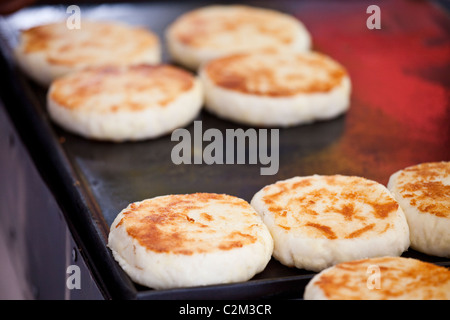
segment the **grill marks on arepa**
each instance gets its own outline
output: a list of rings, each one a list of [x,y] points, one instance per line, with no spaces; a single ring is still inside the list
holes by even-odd
[[[345,178],[354,180],[349,182],[345,181],[340,176],[324,176],[325,186],[315,188],[317,177],[307,177],[297,181],[280,182],[276,184],[275,191],[262,197],[262,201],[268,206],[268,210],[274,214],[278,226],[287,230],[294,229],[301,229],[310,236],[317,237],[325,237],[329,239],[349,239],[377,233],[382,233],[391,227],[390,220],[384,221],[390,215],[395,215],[398,208],[397,202],[386,194],[380,194],[367,192],[368,188],[374,187],[375,182],[367,181],[363,184],[355,177]],[[303,189],[301,193],[295,193],[299,188]]]
[[[169,26],[166,32],[166,36],[169,52],[172,58],[177,62],[188,68],[197,70],[199,66],[208,61],[231,54],[259,50],[268,50],[299,52],[304,52],[310,50],[311,42],[309,32],[299,20],[289,15],[274,10],[238,5],[211,5],[191,11],[180,16]]]
[[[273,239],[259,216],[246,201],[229,195],[208,193],[197,193],[193,194],[173,195],[162,196],[131,204],[119,213],[111,226],[107,244],[111,249],[116,260],[135,282],[157,289],[227,283],[248,280],[264,269],[271,258],[273,247]]]
[[[419,211],[445,218],[450,218],[450,162],[435,162],[433,163],[425,163],[405,168],[398,176],[397,181],[399,192],[403,197],[409,199],[409,203],[413,206],[417,207]]]
[[[63,107],[73,110],[87,108],[101,112],[138,111],[151,107],[156,108],[165,106],[193,87],[195,79],[191,74],[181,69],[168,65],[137,65],[128,67],[115,67],[111,66],[99,67],[91,67],[57,80],[52,84],[50,98]],[[116,101],[112,102],[111,97],[116,97]]]
[[[19,44],[15,49],[16,61],[28,75],[40,84],[47,86],[55,79],[72,72],[90,66],[125,66],[141,64],[158,64],[161,60],[161,50],[159,38],[152,31],[140,27],[130,26],[120,22],[82,20],[79,29],[69,29],[64,21],[36,26],[21,32]]]
[[[368,257],[391,255],[398,256],[409,247],[409,230],[402,210],[386,188],[378,183],[361,177],[337,175],[329,176],[314,175],[305,177],[294,177],[265,187],[254,195],[251,204],[262,217],[272,234],[274,241],[274,251],[273,256],[283,264],[315,271],[319,271],[336,263]]]
[[[98,22],[83,20],[80,29],[68,29],[65,22],[47,24],[34,27],[23,31],[23,52],[28,53],[43,52],[49,63],[71,66],[105,64],[122,65],[128,61],[132,61],[150,48],[159,46],[159,41],[157,36],[146,29],[137,27],[132,27],[116,22]]]
[[[249,206],[245,201],[235,197],[212,194],[194,194],[190,196],[176,195],[162,199],[144,201],[137,205],[132,205],[123,213],[123,217],[116,226],[116,228],[126,221],[128,234],[149,250],[162,253],[169,253],[189,255],[217,250],[229,250],[251,244],[258,240],[252,233],[252,228],[258,225],[252,222],[254,212],[248,212]],[[242,210],[242,217],[248,216],[248,224],[244,224],[240,221],[233,222],[227,210],[218,215],[210,205],[225,205],[230,210]]]
[[[325,270],[314,276],[305,289],[304,298],[308,300],[324,299],[329,300],[390,300],[394,299],[409,300],[428,300],[432,299],[443,300],[450,300],[450,270],[444,267],[414,259],[399,257],[381,257],[376,258],[357,260],[338,264]],[[373,269],[379,272],[378,283],[370,283],[369,276],[374,276]]]
[[[266,38],[265,42],[269,45],[284,45],[293,43],[295,40],[295,35],[292,29],[292,19],[286,19],[287,16],[272,10],[237,5],[235,6],[214,6],[206,7],[189,12],[180,17],[172,26],[171,31],[178,40],[184,44],[199,48],[226,48],[229,43],[219,41],[226,36],[232,40],[236,46],[242,45],[243,36],[245,35],[247,41],[252,41],[252,36],[257,37]]]
[[[388,187],[391,191],[403,209],[407,218],[410,229],[411,237],[411,247],[426,254],[446,257],[450,257],[450,162],[436,162],[422,163],[402,169],[391,175],[388,183]]]
[[[203,92],[201,84],[197,77],[182,69],[169,65],[145,65],[91,67],[79,70],[57,79],[50,86],[47,96],[47,105],[49,113],[53,121],[68,131],[88,138],[121,142],[155,138],[168,133],[177,128],[185,126],[195,118],[203,105]]]
[[[285,127],[334,118],[348,110],[350,102],[351,84],[349,76],[345,68],[331,58],[316,52],[299,53],[277,52],[269,50],[235,54],[215,59],[203,64],[199,71],[199,76],[202,81],[205,92],[205,109],[225,119],[248,125]]]
[[[266,53],[238,54],[216,59],[206,65],[205,70],[210,80],[222,88],[237,91],[242,93],[273,97],[287,97],[300,94],[326,93],[340,85],[347,73],[342,66],[333,60],[319,53],[301,54],[278,54],[270,51]]]

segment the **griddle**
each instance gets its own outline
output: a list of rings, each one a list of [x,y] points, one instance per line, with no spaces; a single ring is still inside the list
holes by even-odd
[[[290,177],[317,174],[338,174],[362,176],[386,185],[390,175],[399,169],[422,162],[450,160],[450,20],[447,12],[435,1],[377,1],[381,11],[381,29],[367,29],[366,22],[370,15],[366,11],[371,1],[254,1],[241,3],[276,9],[299,17],[311,32],[314,50],[330,55],[346,67],[352,80],[351,106],[346,114],[332,120],[280,129],[279,142],[279,172],[275,175],[260,175],[261,164],[195,165],[175,165],[171,160],[171,150],[177,143],[168,135],[153,140],[121,143],[93,141],[68,133],[52,123],[46,111],[46,90],[27,78],[16,66],[11,51],[16,43],[19,30],[43,23],[67,18],[66,5],[44,5],[27,8],[0,20],[1,60],[1,96],[36,165],[61,207],[68,225],[95,280],[106,298],[115,299],[255,299],[278,298],[301,299],[306,285],[315,272],[286,267],[272,259],[264,271],[247,282],[165,290],[154,290],[133,283],[116,262],[106,245],[109,227],[118,213],[131,202],[166,194],[202,192],[226,193],[250,201],[253,195],[264,186]],[[163,39],[164,30],[179,15],[189,10],[213,3],[209,1],[173,2],[80,4],[82,18],[117,20],[150,28]],[[216,117],[203,110],[195,120],[202,120],[203,130],[216,127],[225,135],[225,129],[249,128]],[[431,256],[410,249],[402,255],[450,267],[450,259]],[[173,64],[164,46],[162,61]],[[186,127],[193,136],[193,124]]]

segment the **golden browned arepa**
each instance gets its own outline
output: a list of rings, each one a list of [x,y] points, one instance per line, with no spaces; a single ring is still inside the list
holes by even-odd
[[[405,213],[410,230],[411,247],[419,251],[432,255],[450,257],[450,162],[441,161],[443,162],[433,162],[423,163],[411,166],[398,171],[391,176],[387,186],[397,200]]]
[[[120,265],[135,282],[152,288],[161,289],[246,281],[265,268],[271,257],[273,246],[273,241],[267,228],[252,207],[245,201],[236,197],[222,194],[206,193],[161,196],[131,204],[118,215],[111,226],[108,245]]]
[[[47,98],[48,102],[48,110],[52,120],[65,129],[76,134],[92,139],[116,141],[137,140],[155,138],[168,133],[191,122],[197,115],[203,104],[203,93],[200,81],[188,72],[170,65],[135,65],[120,67],[114,66],[86,68],[69,74],[54,81],[50,87]]]
[[[161,53],[160,42],[156,34],[149,30],[142,27],[131,26],[117,21],[104,21],[82,20],[79,28],[70,29],[64,21],[57,22],[36,26],[21,32],[18,46],[14,49],[17,61],[24,71],[40,84],[47,86],[55,79],[72,71],[89,66],[102,66],[106,65],[123,66],[138,64],[158,64],[161,60]]]
[[[311,36],[305,27],[299,20],[292,16],[284,13],[269,9],[240,5],[211,5],[193,10],[178,17],[167,29],[166,36],[169,53],[176,62],[190,69],[197,70],[200,65],[207,61],[226,55],[256,50],[263,50],[270,49],[280,51],[300,52],[309,51],[311,44]]]
[[[444,267],[421,261],[416,259],[400,257],[378,257],[341,263],[325,270],[314,276],[305,289],[304,296],[305,300],[450,300],[450,270]]]
[[[314,174],[313,176],[297,177],[277,182],[262,189],[254,195],[251,204],[260,215],[271,232],[274,242],[274,257],[285,265],[316,271],[320,271],[337,263],[364,258],[389,255],[399,256],[409,247],[409,235],[408,226],[403,211],[387,189],[379,183],[362,177],[337,175],[323,176]]]
[[[212,113],[225,119],[248,125],[285,127],[333,118],[347,111],[350,104],[351,82],[346,69],[336,61],[326,55],[315,52],[301,53],[282,53],[271,51],[261,51],[257,52],[236,54],[209,61],[201,67],[199,74],[205,90],[205,108]]]

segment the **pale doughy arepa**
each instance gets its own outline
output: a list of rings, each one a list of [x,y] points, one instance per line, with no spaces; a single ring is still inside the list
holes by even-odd
[[[79,69],[90,66],[102,66],[106,65],[125,66],[135,64],[158,64],[161,60],[161,52],[160,41],[157,35],[144,27],[131,26],[117,21],[104,21],[82,20],[79,28],[69,29],[66,20],[37,26],[21,31],[18,45],[15,49],[16,60],[23,70],[33,79],[44,86],[48,86],[54,79]]]
[[[205,92],[205,109],[222,118],[242,124],[253,126],[286,127],[334,118],[347,111],[350,104],[351,82],[348,74],[345,68],[335,60],[323,54],[315,52],[301,53],[282,53],[270,51],[264,51],[231,55],[213,60],[203,65],[199,73]]]
[[[260,215],[272,234],[274,241],[274,257],[284,265],[315,271],[320,271],[337,263],[364,258],[389,255],[398,257],[409,247],[409,230],[404,214],[398,204],[387,189],[379,183],[362,177],[337,175],[324,176],[314,175],[303,177],[295,177],[266,186],[254,195],[251,204]]]
[[[120,142],[155,138],[168,133],[177,128],[185,126],[197,116],[203,104],[203,94],[201,82],[192,74],[179,68],[168,65],[134,65],[122,67],[112,66],[86,68],[69,74],[55,80],[49,88],[47,96],[47,104],[49,115],[54,122],[68,131],[90,139],[105,140]]]
[[[412,258],[398,257],[378,257],[341,263],[326,269],[314,276],[305,288],[304,299],[309,300],[450,300],[450,269]]]
[[[108,244],[115,258],[123,269],[136,283],[157,289],[163,289],[237,282],[248,280],[264,269],[271,258],[273,247],[273,241],[267,228],[252,207],[245,200],[229,195],[209,193],[196,193],[194,194],[166,195],[131,204],[118,215],[111,226],[109,235]]]
[[[311,36],[301,21],[290,15],[275,10],[242,5],[211,5],[193,10],[178,17],[166,30],[166,40],[169,52],[173,60],[186,67],[195,70],[202,64],[210,60],[226,55],[248,51],[269,49],[281,51],[303,52],[309,50],[311,46]]]
[[[390,178],[388,184],[388,188],[397,200],[405,213],[410,230],[411,247],[416,250],[432,255],[446,257],[450,257],[450,162],[443,161],[441,162],[430,162],[413,165],[395,172]]]

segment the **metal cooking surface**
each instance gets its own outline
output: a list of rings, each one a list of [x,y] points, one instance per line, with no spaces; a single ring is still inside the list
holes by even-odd
[[[103,236],[101,240],[105,246],[109,226],[117,215],[128,203],[164,194],[200,192],[228,193],[250,201],[254,193],[267,184],[298,175],[325,174],[359,175],[386,184],[392,173],[407,166],[428,161],[450,160],[450,110],[449,97],[450,75],[450,52],[449,19],[440,8],[427,2],[405,1],[381,1],[381,30],[369,30],[366,26],[368,2],[345,2],[311,1],[307,2],[281,1],[271,5],[266,2],[251,2],[256,5],[277,8],[300,18],[312,34],[314,49],[329,55],[344,65],[350,73],[353,89],[350,111],[337,119],[280,130],[279,172],[272,176],[259,175],[260,165],[174,165],[171,160],[171,150],[179,142],[171,141],[170,135],[154,140],[118,144],[86,140],[68,133],[54,126],[55,134],[78,175],[79,183],[93,199],[93,210],[97,210],[101,219],[96,221]],[[116,19],[147,26],[162,36],[164,28],[181,13],[206,3],[193,2],[168,5],[156,3],[128,5],[118,4],[80,7],[85,17]],[[315,273],[286,267],[273,260],[264,271],[245,284],[258,286],[259,281],[274,281],[274,290],[302,290],[301,285]],[[18,28],[27,27],[32,16],[38,16],[38,12],[52,12],[64,17],[65,8],[40,7],[23,11],[7,19],[10,34],[15,34]],[[218,118],[203,111],[196,120],[202,120],[203,129],[216,128],[225,133],[225,129],[248,128]],[[411,256],[449,266],[448,259],[427,256],[410,250],[403,256]],[[137,291],[141,298],[156,297],[154,290],[137,286]],[[30,83],[39,100],[41,107],[45,108],[45,91]],[[167,291],[176,297],[193,291],[189,289]],[[215,287],[219,290],[237,290],[236,285]],[[193,134],[193,124],[186,128]],[[197,297],[203,297],[201,287]],[[170,62],[165,50],[165,61]]]

